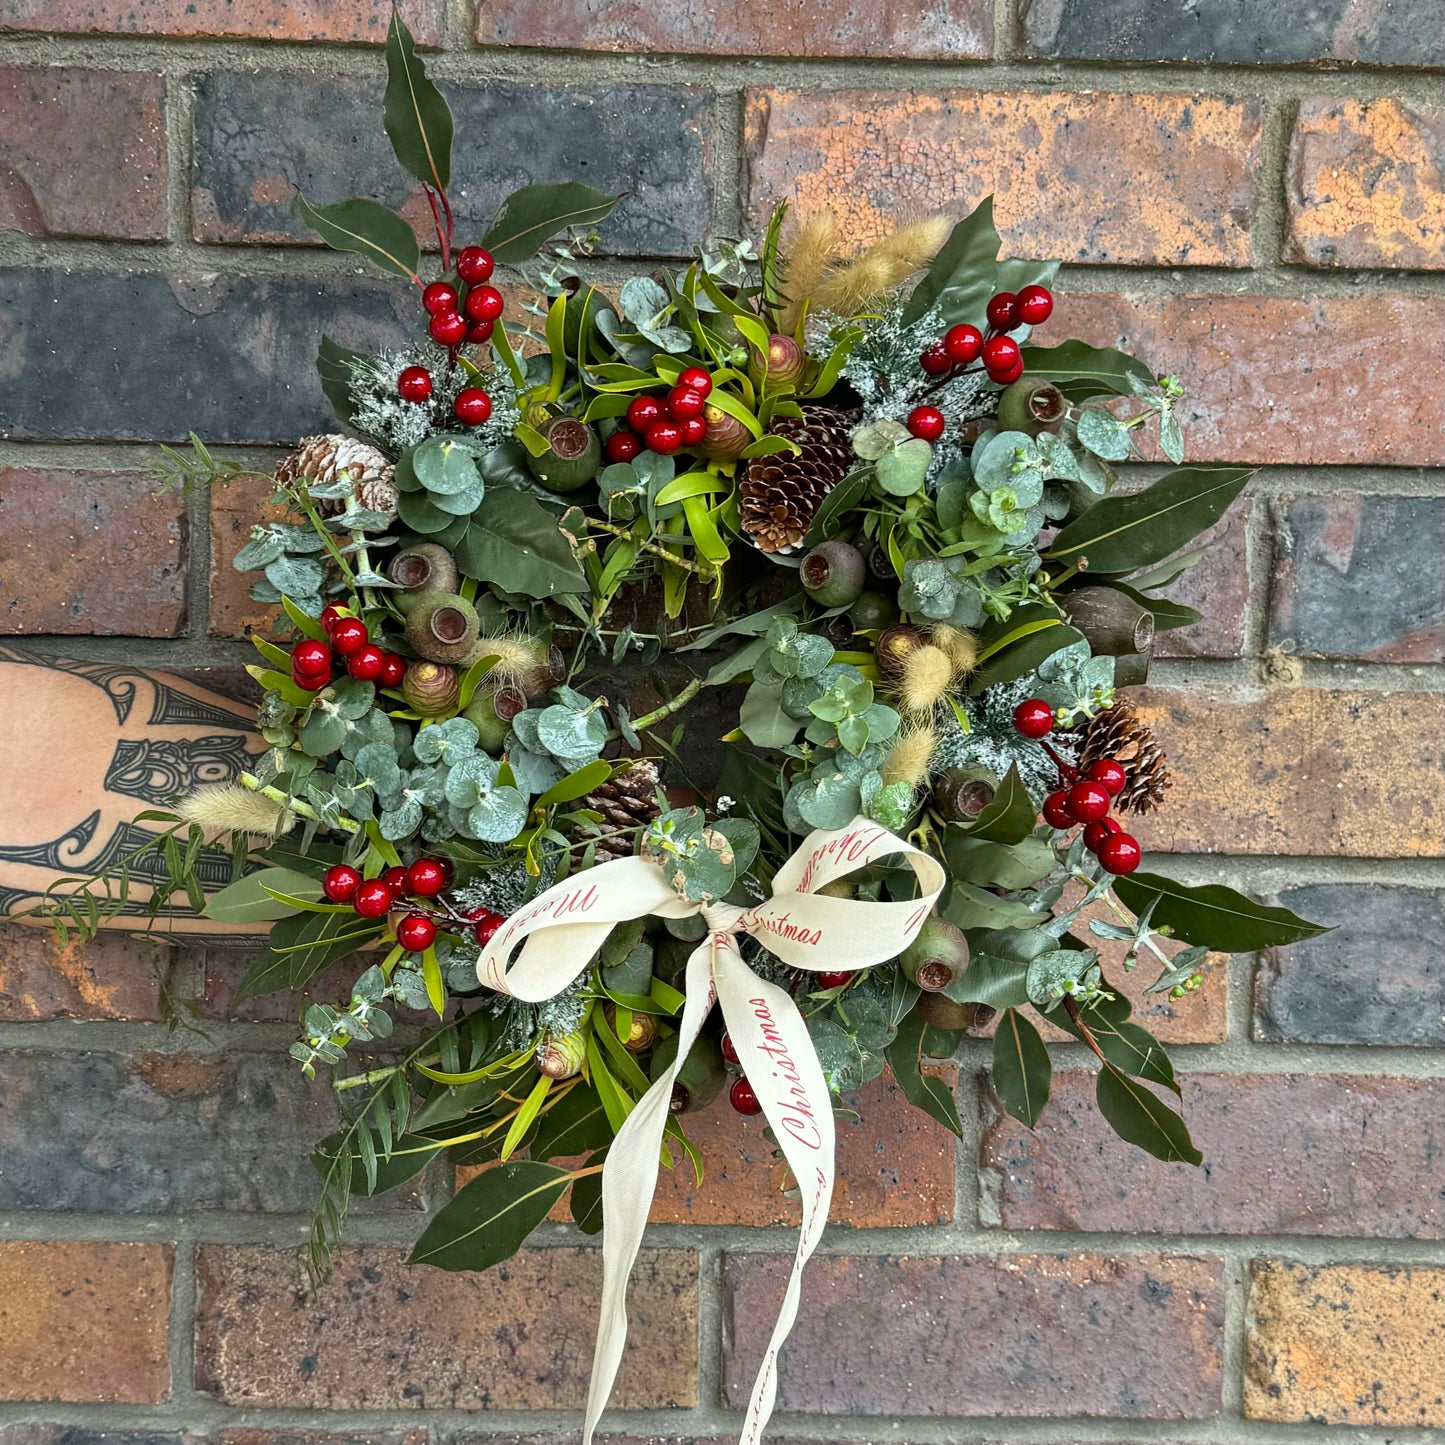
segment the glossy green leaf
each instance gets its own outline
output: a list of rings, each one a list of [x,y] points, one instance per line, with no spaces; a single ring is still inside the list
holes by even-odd
[[[1026,983],[1028,962],[979,953],[973,953],[962,975],[954,979],[944,990],[946,996],[956,1003],[982,1003],[994,1008],[1015,1008],[1029,1002]]]
[[[566,1189],[572,1177],[567,1170],[539,1162],[513,1160],[485,1170],[469,1182],[437,1214],[420,1237],[410,1257],[410,1263],[428,1264],[447,1270],[484,1270],[514,1255],[528,1235],[542,1222]]]
[[[1114,892],[1127,907],[1140,915],[1153,904],[1151,923],[1157,929],[1167,925],[1180,941],[1225,952],[1248,952],[1298,942],[1329,931],[1327,927],[1303,920],[1286,908],[1258,903],[1223,885],[1190,886],[1146,871],[1117,879]]]
[[[419,283],[420,248],[410,223],[389,208],[369,199],[358,198],[327,206],[315,207],[302,196],[298,196],[298,208],[303,218],[333,249],[362,255],[384,270]]]
[[[963,321],[982,323],[987,300],[993,293],[999,244],[999,238],[993,222],[993,199],[990,195],[954,227],[923,279],[914,290],[904,308],[901,322],[906,326],[921,319],[937,302],[941,307],[944,326]]]
[[[613,768],[606,760],[598,759],[573,772],[545,791],[537,800],[537,805],[545,807],[581,798],[592,792],[610,777]]]
[[[271,931],[268,952],[247,972],[238,989],[238,997],[243,999],[266,993],[299,988],[323,968],[380,935],[382,925],[343,914],[290,914],[276,922]]]
[[[1133,395],[1128,378],[1133,377],[1146,387],[1154,385],[1154,377],[1147,367],[1135,358],[1112,348],[1094,348],[1076,339],[1051,347],[1026,345],[1022,349],[1026,374],[1030,379],[1052,382],[1072,400],[1078,401],[1099,395]]]
[[[1005,1109],[1032,1129],[1049,1097],[1052,1067],[1049,1053],[1036,1028],[1015,1008],[1007,1008],[1000,1018],[994,1040],[992,1075],[993,1087]]]
[[[414,1134],[403,1134],[393,1141],[389,1157],[380,1140],[366,1130],[359,1130],[370,1138],[375,1170],[367,1170],[358,1139],[355,1151],[347,1147],[346,1152],[350,1157],[349,1188],[351,1193],[364,1196],[373,1196],[390,1190],[421,1172],[443,1147],[442,1143]],[[341,1168],[343,1178],[347,1177],[347,1160],[341,1154],[347,1135],[339,1131],[320,1141],[311,1157],[313,1166],[324,1178],[334,1166]]]
[[[535,1160],[579,1155],[604,1147],[612,1140],[613,1131],[596,1090],[579,1081],[541,1116],[529,1150]]]
[[[975,928],[1005,929],[1031,927],[1039,918],[1022,902],[1000,897],[984,889],[960,880],[950,882],[947,904],[943,911],[946,918],[965,930]]]
[[[1038,821],[1037,808],[1023,783],[1016,763],[1001,782],[992,800],[979,814],[967,832],[967,837],[1010,845],[1019,843],[1031,834]]]
[[[388,76],[383,111],[385,129],[399,162],[415,179],[437,191],[445,191],[449,184],[453,133],[452,115],[446,102],[417,57],[411,33],[401,19],[400,12],[394,8],[387,36],[386,55]]]
[[[246,875],[210,896],[203,911],[203,916],[220,922],[239,923],[279,920],[297,911],[266,893],[266,888],[312,901],[320,900],[323,896],[320,877],[281,867],[263,868]]]
[[[504,200],[481,242],[499,263],[515,265],[528,260],[552,237],[569,228],[595,226],[608,216],[621,198],[581,183],[569,182],[525,186]]]
[[[1215,467],[1211,468],[1186,468],[1172,472],[1141,492],[1108,496],[1087,509],[1083,515],[1059,532],[1046,556],[1066,560],[1087,558],[1090,573],[1125,572],[1163,560],[1219,520],[1252,476],[1252,468]]]
[[[1063,1010],[1051,1015],[1051,1022],[1082,1041],[1085,1027],[1108,1061],[1129,1075],[1170,1088],[1177,1096],[1180,1092],[1172,1066],[1162,1045],[1143,1027],[1131,1021],[1132,1006],[1125,996],[1117,993],[1112,999],[1101,999],[1080,1009],[1078,1024]]]
[[[915,1010],[902,1021],[892,1041],[885,1050],[885,1056],[896,1080],[910,1102],[961,1138],[962,1130],[955,1099],[947,1084],[935,1074],[923,1072],[923,1049],[928,1025]]]
[[[570,543],[558,527],[555,517],[530,496],[501,487],[489,489],[471,518],[464,519],[455,536],[446,540],[464,574],[506,590],[538,598],[589,590],[586,578]]]
[[[1142,1083],[1130,1078],[1111,1064],[1104,1064],[1098,1076],[1096,1094],[1099,1110],[1119,1137],[1166,1162],[1202,1163],[1203,1156],[1194,1146],[1184,1120]]]
[[[351,383],[354,365],[367,360],[364,353],[343,347],[323,335],[318,349],[317,368],[323,391],[331,404],[334,414],[343,425],[350,425],[355,408],[351,392]]]
[[[1139,605],[1150,611],[1154,618],[1156,631],[1168,631],[1190,626],[1201,620],[1202,613],[1193,608],[1166,598],[1153,597],[1114,578],[1089,576],[1089,585],[1109,587],[1124,594]]]
[[[585,1175],[574,1182],[569,1202],[571,1216],[582,1234],[592,1235],[599,1233],[603,1226],[602,1203],[602,1175],[600,1171]],[[591,1168],[603,1163],[606,1157],[606,1149],[602,1149],[587,1157],[585,1166]]]
[[[1050,874],[1055,866],[1054,852],[1047,842],[1039,838],[1025,837],[1013,845],[972,837],[950,826],[944,844],[944,853],[952,876],[985,887],[1015,891],[1027,887]]]

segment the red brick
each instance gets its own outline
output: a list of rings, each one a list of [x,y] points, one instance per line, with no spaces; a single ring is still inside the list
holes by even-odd
[[[1189,627],[1157,633],[1155,649],[1156,657],[1237,657],[1243,654],[1250,585],[1247,533],[1254,501],[1247,497],[1235,504],[1222,520],[1192,544],[1209,546],[1203,558],[1164,590],[1169,599],[1196,608],[1202,615],[1200,621]]]
[[[154,478],[141,473],[0,468],[0,630],[14,634],[35,633],[166,637],[180,634],[185,622],[184,508],[178,493],[156,496]]]
[[[169,975],[174,952],[166,944],[105,933],[87,944],[75,936],[62,946],[51,927],[3,923],[0,927],[0,1021],[26,1021],[71,1018],[153,1021],[160,1018],[162,987]]]
[[[51,67],[0,67],[0,231],[15,230],[37,236],[73,236],[157,240],[167,235],[166,194],[165,80],[159,73]]]
[[[998,1221],[1006,1229],[1172,1232],[1435,1238],[1445,1235],[1445,1082],[1364,1076],[1182,1074],[1183,1113],[1206,1166],[1165,1165],[1117,1139],[1097,1111],[1093,1070],[1068,1070],[1056,1075],[1050,1101],[1034,1132],[999,1113],[983,1140],[980,1163]]]
[[[1445,1426],[1445,1269],[1350,1265],[1314,1267],[1286,1260],[1258,1260],[1253,1263],[1245,1363],[1244,1412],[1247,1418],[1273,1421],[1426,1428]]]
[[[237,37],[283,41],[333,41],[383,44],[392,8],[381,0],[361,0],[345,5],[326,0],[249,0],[243,5],[224,0],[0,0],[0,29],[79,34],[141,34],[174,37]],[[432,46],[440,43],[444,0],[408,0],[402,11],[419,44]]]
[[[1362,102],[1338,97],[1313,97],[1302,100],[1290,144],[1286,259],[1321,267],[1357,267],[1438,270],[1445,268],[1445,107],[1413,104],[1389,97]]]
[[[1088,263],[1247,266],[1261,115],[1258,104],[1208,96],[949,91],[799,91],[760,88],[747,93],[746,134],[753,213],[760,218],[779,199],[795,199],[804,210],[833,209],[847,238],[860,242],[876,238],[895,214],[944,209],[961,214],[992,192],[1006,250],[1028,256]]]
[[[1301,856],[1436,857],[1445,852],[1445,772],[1441,766],[1441,740],[1445,733],[1445,697],[1429,693],[1354,692],[1284,686],[1241,693],[1149,687],[1137,695],[1137,707],[1166,750],[1175,781],[1160,810],[1140,819],[1134,830],[1146,847],[1175,852]]]
[[[360,1409],[577,1409],[583,1404],[589,1378],[601,1273],[598,1251],[569,1248],[527,1250],[493,1270],[473,1275],[406,1265],[404,1255],[380,1248],[345,1252],[331,1280],[308,1300],[293,1251],[207,1246],[199,1254],[196,1387],[231,1405],[254,1407]],[[629,1341],[613,1405],[635,1409],[689,1406],[696,1402],[697,1340],[697,1264],[689,1252],[644,1250],[634,1270],[629,1298]]]
[[[210,629],[212,636],[243,637],[255,632],[270,637],[273,623],[284,614],[278,605],[260,603],[249,598],[249,585],[263,576],[258,572],[239,572],[233,565],[233,558],[250,539],[253,528],[263,521],[282,520],[286,515],[284,507],[266,505],[275,488],[267,478],[244,477],[211,491],[211,517]]]
[[[1155,1256],[1114,1258],[1083,1254],[1074,1256],[816,1257],[807,1265],[800,1316],[780,1360],[778,1410],[862,1415],[1017,1416],[1081,1415],[1144,1419],[1209,1418],[1221,1408],[1223,1306],[1222,1267],[1216,1259]],[[791,1262],[791,1254],[730,1255],[725,1264],[724,1403],[736,1409],[745,1404]]]
[[[173,1251],[157,1245],[72,1242],[0,1241],[0,1400],[84,1402],[159,1403],[167,1397],[170,1381],[167,1338]]]
[[[694,7],[640,6],[630,0],[564,0],[540,6],[525,0],[495,0],[478,8],[475,36],[482,44],[654,53],[660,51],[731,56],[872,57],[888,59],[984,59],[993,52],[992,7],[984,0],[879,0],[842,7],[815,0],[782,9],[763,0],[741,0],[735,5]]]
[[[1181,295],[1162,297],[1077,292],[1064,296],[1045,330],[1053,341],[1076,336],[1098,345],[1118,346],[1139,356],[1158,373],[1177,373],[1188,391],[1179,409],[1190,460],[1272,464],[1437,466],[1445,464],[1445,369],[1438,340],[1445,327],[1445,302],[1436,297],[1386,292],[1302,300],[1256,295]],[[1350,357],[1349,366],[1326,364],[1321,358],[1338,353]]]

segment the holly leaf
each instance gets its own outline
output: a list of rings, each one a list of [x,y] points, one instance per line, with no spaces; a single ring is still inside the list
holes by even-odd
[[[298,208],[303,218],[333,249],[362,255],[385,271],[419,284],[420,247],[410,223],[389,208],[369,199],[358,198],[319,208],[310,204],[303,195],[298,195]]]
[[[1034,1026],[1015,1008],[1008,1008],[1002,1015],[994,1040],[992,1078],[994,1088],[1006,1110],[1032,1129],[1035,1125],[1049,1096],[1052,1067],[1048,1050]]]

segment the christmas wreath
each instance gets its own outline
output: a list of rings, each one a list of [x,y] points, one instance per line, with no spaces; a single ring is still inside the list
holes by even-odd
[[[483,1269],[509,1256],[563,1198],[582,1231],[621,1230],[605,1291],[600,1396],[620,1355],[621,1290],[658,1161],[702,1171],[687,1117],[723,1092],[742,1115],[764,1110],[802,1196],[805,1259],[826,1215],[833,1105],[888,1066],[911,1102],[957,1132],[956,1104],[926,1061],[950,1057],[963,1034],[993,1026],[993,1085],[1004,1108],[1032,1127],[1050,1092],[1043,1017],[1097,1056],[1099,1109],[1121,1137],[1165,1160],[1197,1162],[1168,1058],[1100,968],[1101,939],[1159,971],[1148,990],[1181,998],[1199,986],[1206,950],[1257,950],[1317,931],[1284,910],[1145,870],[1130,822],[1166,802],[1166,752],[1124,694],[1147,677],[1155,635],[1198,617],[1163,594],[1249,479],[1240,468],[1184,467],[1178,383],[1119,351],[1033,339],[1051,317],[1053,265],[1002,259],[988,201],[960,222],[910,220],[854,253],[826,215],[775,211],[761,239],[701,248],[689,266],[598,289],[577,274],[618,198],[579,184],[532,185],[508,198],[479,243],[456,247],[448,194],[451,117],[398,19],[389,31],[385,125],[398,158],[431,202],[438,252],[424,257],[408,220],[367,198],[300,208],[321,237],[417,287],[417,336],[378,356],[320,342],[320,379],[347,433],[308,437],[275,473],[274,505],[234,561],[284,614],[274,638],[256,637],[262,751],[250,772],[179,799],[158,841],[171,870],[156,907],[182,889],[215,921],[272,924],[246,993],[297,990],[338,959],[357,958],[349,1005],[309,1004],[293,1054],[307,1074],[332,1068],[346,1121],[313,1155],[321,1186],[310,1260],[324,1271],[352,1198],[399,1186],[439,1156],[481,1169],[424,1227],[414,1258],[447,1269]],[[226,838],[236,881],[202,899],[194,859]],[[187,481],[234,473],[197,442],[168,465]],[[1115,487],[1117,465],[1160,454],[1176,467],[1145,486]],[[712,778],[690,778],[699,730],[714,747]],[[84,926],[95,889],[50,906]],[[406,1046],[374,1064],[400,1022]]]

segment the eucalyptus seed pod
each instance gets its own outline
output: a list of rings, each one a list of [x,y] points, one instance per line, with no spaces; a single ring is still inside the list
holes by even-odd
[[[575,490],[593,479],[600,469],[602,451],[600,439],[591,427],[579,420],[566,416],[553,419],[543,430],[549,449],[538,458],[527,453],[526,464],[530,472],[542,485],[555,492],[563,493]]]
[[[1024,378],[1006,387],[1000,398],[997,417],[1000,430],[1021,432],[1035,437],[1042,431],[1050,429],[1062,421],[1067,411],[1067,401],[1057,387],[1046,381]]]
[[[393,594],[393,600],[404,615],[409,614],[421,594],[430,591],[455,594],[460,582],[459,572],[453,556],[437,543],[417,543],[400,551],[391,559],[387,574],[400,590]]]
[[[902,675],[906,661],[911,654],[928,643],[928,637],[920,628],[906,623],[887,627],[880,633],[874,648],[875,656],[880,672],[886,676],[897,677]]]
[[[703,1108],[715,1099],[725,1086],[728,1075],[717,1037],[704,1031],[696,1040],[674,1082],[670,1108],[674,1114],[694,1112]],[[677,1056],[678,1034],[672,1034],[658,1043],[650,1064],[650,1078],[659,1079]]]
[[[751,433],[742,421],[708,402],[704,408],[703,417],[707,424],[707,432],[699,449],[704,455],[719,461],[737,460],[753,439]]]
[[[775,383],[796,387],[802,380],[806,370],[807,358],[803,349],[793,337],[780,334],[773,334],[768,337],[766,353],[756,348],[751,348],[751,360],[753,368],[759,375],[765,375]]]
[[[919,997],[915,1006],[918,1013],[930,1026],[947,1031],[971,1030],[984,1027],[992,1020],[996,1011],[990,1006],[978,1003],[956,1003],[941,993],[923,992]]]
[[[620,1041],[629,1053],[644,1053],[656,1041],[657,1029],[655,1020],[652,1015],[634,1012],[632,1016],[632,1022],[628,1037]],[[607,1025],[616,1037],[617,1006],[615,1003],[609,1002],[604,1005],[604,1016]]]
[[[1119,655],[1144,652],[1152,646],[1155,633],[1155,621],[1151,612],[1122,591],[1106,586],[1088,586],[1067,593],[1061,600],[1070,623],[1086,638],[1095,654]]]
[[[1139,686],[1146,682],[1153,654],[1153,645],[1138,653],[1115,656],[1115,687]]]
[[[850,634],[886,628],[898,622],[900,613],[895,601],[880,591],[864,590],[851,605],[845,617],[850,625]]]
[[[475,659],[479,625],[475,607],[460,595],[428,590],[414,596],[404,632],[408,645],[424,660],[451,665],[467,665]]]
[[[815,603],[828,608],[851,605],[861,593],[866,579],[866,564],[861,552],[850,543],[830,539],[819,544],[804,557],[800,570],[801,585]]]
[[[876,544],[869,549],[866,558],[870,577],[875,581],[886,584],[891,588],[896,588],[899,579],[886,549]]]
[[[499,714],[497,707],[497,693],[491,690],[479,690],[461,714],[477,728],[479,735],[479,746],[489,754],[496,755],[500,753],[511,730],[511,721]]]
[[[459,697],[460,685],[458,674],[452,667],[424,659],[408,667],[401,688],[403,697],[410,709],[423,717],[437,717],[455,708]]]
[[[586,1055],[586,1037],[580,1030],[562,1035],[547,1035],[538,1045],[535,1052],[535,1062],[540,1073],[556,1081],[564,1080],[575,1076],[581,1072]]]
[[[926,919],[917,937],[899,957],[899,963],[908,978],[925,992],[940,992],[967,968],[969,949],[966,937],[957,926],[936,915]]]
[[[992,802],[1001,781],[997,774],[981,766],[965,766],[947,769],[934,783],[932,798],[934,808],[945,821],[970,823]]]

